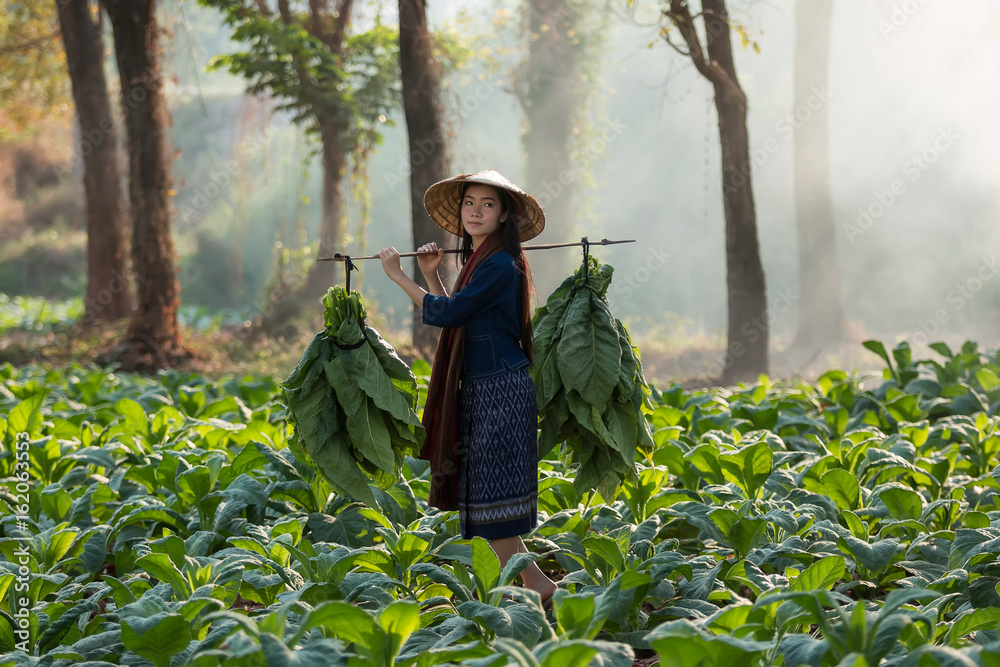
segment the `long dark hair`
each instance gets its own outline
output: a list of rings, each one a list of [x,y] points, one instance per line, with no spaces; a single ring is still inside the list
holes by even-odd
[[[491,186],[499,194],[500,216],[505,218],[494,234],[498,234],[503,246],[514,258],[521,280],[521,294],[519,312],[521,323],[521,346],[530,362],[533,362],[533,335],[530,306],[531,296],[535,293],[530,267],[521,244],[518,217],[519,204],[511,193],[505,189]],[[460,259],[462,267],[468,261],[473,252],[472,238],[461,224],[462,235]],[[461,223],[462,210],[466,193],[469,187],[475,183],[465,182],[462,187],[459,208],[459,222]]]

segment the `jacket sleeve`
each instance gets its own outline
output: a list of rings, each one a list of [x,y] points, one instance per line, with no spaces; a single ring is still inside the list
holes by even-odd
[[[472,317],[495,304],[514,277],[515,267],[502,262],[488,261],[478,266],[469,283],[461,290],[451,297],[426,293],[422,303],[422,323],[440,327],[461,327]]]

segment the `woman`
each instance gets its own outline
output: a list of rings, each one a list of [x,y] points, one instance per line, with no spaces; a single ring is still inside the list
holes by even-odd
[[[424,206],[436,224],[461,237],[463,267],[455,285],[455,293],[449,296],[437,272],[445,253],[432,242],[418,247],[418,263],[430,289],[429,293],[403,273],[397,251],[391,246],[377,253],[388,276],[422,308],[422,322],[444,328],[436,351],[423,420],[428,436],[420,456],[431,461],[431,487],[429,504],[444,510],[458,510],[463,538],[486,537],[503,566],[515,552],[528,552],[521,536],[535,529],[537,518],[537,413],[535,389],[527,367],[531,362],[530,269],[520,243],[536,236],[544,227],[544,212],[535,200],[493,169],[475,174],[458,176],[435,184],[425,193]],[[547,604],[557,587],[533,562],[520,574],[525,585],[537,591]]]

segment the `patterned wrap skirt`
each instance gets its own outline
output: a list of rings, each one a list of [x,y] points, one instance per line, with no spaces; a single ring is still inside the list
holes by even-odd
[[[491,540],[528,534],[536,527],[538,486],[537,441],[537,411],[535,387],[527,368],[519,368],[493,378],[461,383],[459,413],[462,446],[459,473],[459,513],[462,537],[468,539],[478,536]]]

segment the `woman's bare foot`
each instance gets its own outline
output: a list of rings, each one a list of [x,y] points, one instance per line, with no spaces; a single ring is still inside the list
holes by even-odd
[[[541,596],[541,601],[543,608],[547,610],[552,608],[554,594],[558,588],[557,585],[549,579],[549,582],[552,585],[544,590],[538,591]]]
[[[538,566],[536,562],[531,562],[522,570],[520,577],[525,586],[539,593],[543,606],[549,608],[557,586]],[[490,544],[503,566],[514,553],[529,553],[520,537],[491,540]]]

